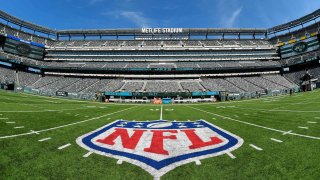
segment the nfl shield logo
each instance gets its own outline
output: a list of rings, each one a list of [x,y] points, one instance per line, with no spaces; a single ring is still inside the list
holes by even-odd
[[[119,159],[131,163],[140,167],[147,171],[156,178],[158,178],[178,166],[198,160],[221,155],[232,151],[240,147],[243,143],[242,139],[204,120],[180,122],[176,121],[163,121],[165,120],[141,122],[133,121],[118,120],[94,131],[82,136],[77,139],[77,143],[82,147],[92,152],[109,157]]]

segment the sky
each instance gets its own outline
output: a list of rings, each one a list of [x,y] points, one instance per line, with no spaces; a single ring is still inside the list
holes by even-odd
[[[14,16],[30,22],[57,30],[74,29],[105,29],[128,28],[142,28],[140,27],[155,28],[161,27],[170,28],[268,28],[291,21],[314,11],[320,8],[320,0],[8,0],[0,2],[0,9]]]

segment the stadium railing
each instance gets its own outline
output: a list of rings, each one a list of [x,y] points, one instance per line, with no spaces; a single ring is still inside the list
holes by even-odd
[[[58,97],[71,99],[90,100],[96,100],[96,98],[95,93],[66,93],[69,95],[65,96],[58,96],[56,91],[46,90],[33,89],[28,87],[22,86],[17,86],[14,91],[44,96],[54,97]],[[267,90],[266,92],[238,93],[227,93],[226,99],[225,100],[229,101],[240,100],[257,98],[266,97],[276,96],[281,95],[290,94],[291,90],[293,90],[293,92],[300,92],[300,87],[296,87],[293,89]],[[128,98],[126,99],[122,98],[113,98],[109,100],[109,102],[120,103],[151,103],[151,100],[133,99]],[[211,101],[207,98],[208,99],[198,98],[193,98],[189,97],[191,98],[184,98],[184,100],[180,100],[176,99],[175,98],[174,103],[191,103],[208,102],[213,102],[211,98]]]
[[[21,92],[33,94],[37,95],[53,97],[58,97],[72,99],[89,100],[96,100],[95,93],[68,93],[68,95],[66,96],[58,96],[56,91],[46,90],[33,89],[28,87],[23,86],[25,87],[17,86],[16,89],[17,92]]]

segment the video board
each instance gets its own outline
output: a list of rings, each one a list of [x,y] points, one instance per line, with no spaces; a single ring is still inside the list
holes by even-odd
[[[298,55],[313,51],[319,49],[319,40],[317,36],[313,36],[303,40],[296,41],[295,43],[287,44],[281,47],[280,48],[280,52],[281,56],[283,59]]]
[[[27,41],[17,38],[13,36],[7,35],[6,40],[4,44],[3,49],[4,51],[9,53],[16,54],[18,55],[40,60],[43,59],[45,47],[44,45],[32,42]]]

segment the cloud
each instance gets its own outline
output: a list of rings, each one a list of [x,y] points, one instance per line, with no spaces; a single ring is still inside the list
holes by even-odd
[[[241,13],[242,11],[242,7],[239,8],[232,12],[232,13],[230,17],[226,17],[222,18],[222,24],[225,26],[223,27],[229,28],[234,27],[235,23],[237,19]]]
[[[141,27],[152,27],[150,26],[150,22],[151,20],[149,18],[145,17],[143,13],[138,11],[113,11],[109,12],[106,12],[102,13],[102,15],[107,16],[111,16],[115,18],[124,18],[130,21],[136,25],[136,26]]]
[[[145,17],[144,17],[143,13],[139,12],[129,11],[125,11],[120,14],[120,15],[128,19],[137,25],[137,26],[142,27],[150,27],[149,24],[149,20]]]

